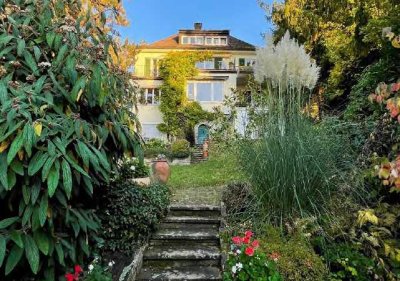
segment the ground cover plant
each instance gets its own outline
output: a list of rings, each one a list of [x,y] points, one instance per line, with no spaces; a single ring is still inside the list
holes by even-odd
[[[101,242],[99,234],[100,224],[92,197],[110,177],[112,171],[116,169],[115,161],[125,152],[135,155],[140,149],[140,138],[131,130],[135,125],[135,117],[122,102],[131,88],[126,75],[115,66],[109,52],[114,47],[112,38],[97,27],[90,13],[82,14],[82,6],[77,1],[41,1],[18,0],[14,1],[0,1],[1,26],[0,33],[0,198],[0,280],[56,280],[77,264],[82,264],[92,254],[93,244]],[[101,22],[105,25],[105,16]]]

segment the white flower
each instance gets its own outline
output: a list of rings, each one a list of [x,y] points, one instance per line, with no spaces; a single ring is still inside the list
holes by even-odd
[[[135,171],[136,167],[135,169],[135,166],[131,166],[130,169],[130,170]]]
[[[235,273],[237,272],[237,268],[238,267],[234,266],[232,268],[232,273],[236,274]]]
[[[51,65],[51,63],[47,62],[41,62],[37,65],[40,67],[50,67]]]
[[[243,264],[239,262],[239,263],[236,264],[236,268],[237,267],[239,271],[243,268]]]
[[[241,250],[240,252],[239,248],[236,252],[237,254],[241,254]]]
[[[94,267],[91,263],[88,267],[90,273],[94,268]]]
[[[288,31],[278,44],[273,45],[271,39],[267,40],[265,47],[257,50],[256,53],[257,57],[254,69],[255,76],[257,81],[262,82],[266,79],[270,79],[275,86],[290,85],[295,88],[300,88],[305,87],[310,89],[314,88],[319,77],[320,69],[304,48],[304,46],[299,44],[295,39],[290,39],[290,33]]]
[[[110,261],[108,264],[109,267],[111,267],[116,263],[114,261]]]

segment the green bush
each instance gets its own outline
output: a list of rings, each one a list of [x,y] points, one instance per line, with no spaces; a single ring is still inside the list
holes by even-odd
[[[161,154],[166,155],[170,154],[169,153],[167,148],[167,144],[163,141],[159,139],[152,139],[148,141],[147,141],[144,146],[144,156],[147,158],[154,158]]]
[[[260,241],[262,241],[261,245],[265,245],[264,249],[270,256],[275,257],[278,270],[285,281],[326,281],[328,276],[328,271],[322,260],[313,250],[307,241],[300,235],[294,235],[286,239],[280,236],[280,232],[278,229],[268,228],[266,237]]]
[[[251,184],[253,192],[258,201],[260,215],[274,224],[281,225],[289,220],[312,215],[319,216],[325,212],[325,206],[331,195],[345,180],[345,172],[352,167],[352,160],[348,144],[330,128],[325,126],[315,126],[310,120],[300,116],[295,120],[286,123],[285,133],[281,134],[279,124],[272,121],[264,128],[266,133],[259,139],[255,140],[244,139],[238,142],[239,165],[247,176]]]
[[[128,129],[135,117],[129,110],[130,105],[121,108],[122,99],[128,99],[126,91],[130,93],[130,84],[127,76],[117,71],[109,55],[110,36],[99,31],[89,14],[76,20],[82,11],[78,1],[46,1],[10,0],[0,2],[1,27],[0,32],[0,244],[0,280],[55,280],[64,275],[72,265],[84,263],[85,258],[91,255],[91,246],[101,241],[99,236],[100,222],[95,213],[92,194],[97,192],[101,184],[108,181],[111,172],[115,167],[112,163],[113,159],[118,159],[124,151],[133,153],[140,150],[139,138]]]
[[[127,180],[131,179],[136,178],[148,177],[150,174],[150,167],[143,161],[137,158],[124,158],[120,164],[119,163],[119,168],[117,177],[121,179]]]
[[[324,257],[326,262],[330,269],[330,279],[328,280],[335,281],[341,280],[352,281],[363,281],[374,280],[375,270],[376,272],[376,266],[371,258],[365,256],[358,250],[354,248],[355,245],[350,245],[343,243],[339,244],[333,244],[325,249]]]
[[[104,250],[113,252],[117,251],[122,252],[127,254],[131,254],[137,245],[144,241],[152,231],[154,231],[156,226],[160,220],[166,213],[169,202],[169,191],[167,187],[163,185],[155,184],[145,188],[136,186],[126,181],[114,182],[108,189],[103,198],[103,206],[108,206],[102,212],[100,216],[103,222],[103,237],[106,242],[104,246]]]
[[[184,139],[179,139],[181,140],[177,140],[171,144],[171,154],[172,158],[177,158],[179,159],[189,157],[190,153],[190,144],[188,141]]]

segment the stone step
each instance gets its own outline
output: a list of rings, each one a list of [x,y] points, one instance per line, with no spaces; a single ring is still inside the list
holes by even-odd
[[[219,225],[220,223],[220,218],[207,217],[195,216],[174,216],[168,215],[163,221],[163,222],[170,223],[175,223],[190,224],[194,223],[203,224],[214,224]]]
[[[201,260],[197,259],[198,260],[182,259],[178,260],[172,259],[168,260],[166,259],[164,260],[143,260],[143,265],[142,265],[144,268],[148,267],[153,268],[179,268],[186,267],[207,266],[220,266],[221,264],[221,259],[205,259]]]
[[[191,244],[185,245],[184,243],[179,245],[172,245],[152,246],[148,247],[144,255],[144,260],[220,260],[221,256],[219,246],[214,246]]]
[[[197,241],[208,240],[218,240],[219,238],[218,231],[214,230],[208,230],[186,229],[160,229],[152,236],[152,240],[193,240]]]
[[[174,216],[192,216],[204,217],[213,218],[219,218],[221,214],[221,210],[219,206],[203,205],[194,206],[186,205],[172,205],[169,209],[169,215]]]
[[[213,230],[218,231],[220,226],[219,224],[199,223],[200,222],[192,223],[172,222],[166,222],[164,221],[158,225],[158,229],[184,229],[209,230]]]
[[[138,277],[137,280],[150,280],[161,281],[159,280],[168,281],[181,281],[185,280],[190,281],[190,280],[197,281],[222,280],[221,272],[219,268],[220,267],[193,266],[195,267],[167,268],[168,269],[160,268],[143,268]]]

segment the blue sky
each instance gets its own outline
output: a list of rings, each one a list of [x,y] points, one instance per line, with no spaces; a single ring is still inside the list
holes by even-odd
[[[266,20],[264,12],[259,6],[256,0],[123,0],[130,26],[118,29],[123,38],[128,38],[133,42],[138,43],[142,40],[150,43],[164,38],[174,34],[180,29],[192,29],[194,22],[203,22],[203,29],[230,29],[233,36],[257,46],[263,45],[263,40],[260,33],[271,32],[272,28],[271,24]]]

